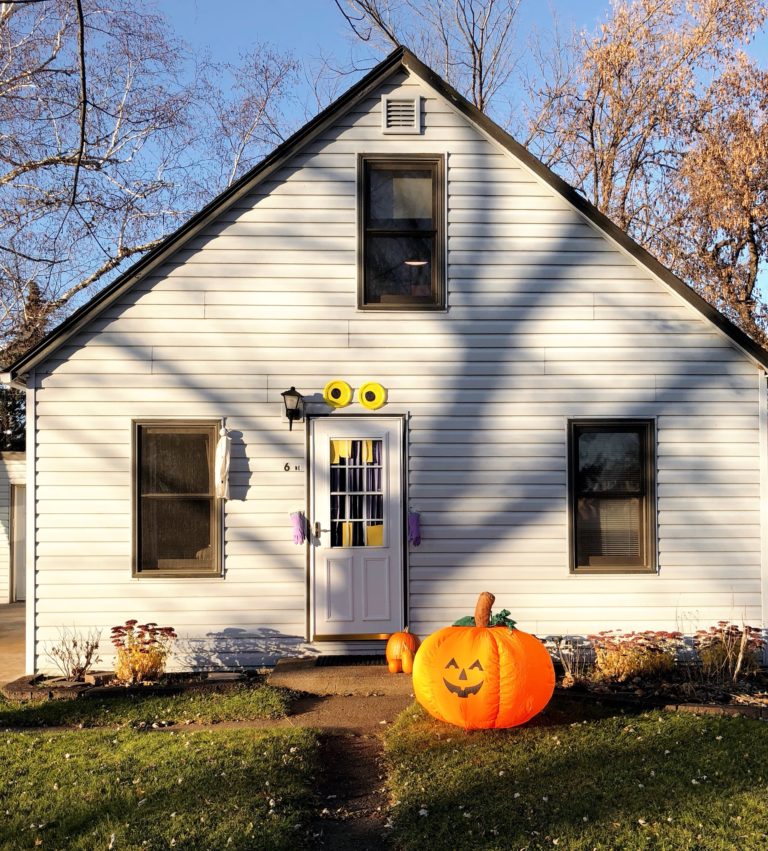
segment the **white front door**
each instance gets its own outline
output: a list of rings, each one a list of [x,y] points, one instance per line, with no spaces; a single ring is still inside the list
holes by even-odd
[[[312,524],[311,632],[315,640],[375,639],[387,636],[403,627],[403,440],[401,420],[371,417],[357,418],[334,417],[312,420],[311,425],[311,482],[310,517]]]

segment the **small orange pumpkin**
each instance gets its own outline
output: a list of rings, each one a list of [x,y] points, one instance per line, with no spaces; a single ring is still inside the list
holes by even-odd
[[[419,640],[417,636],[409,632],[408,627],[405,627],[403,631],[394,633],[389,637],[386,647],[386,658],[389,664],[394,661],[399,663],[402,662],[403,649],[407,647],[410,651],[413,658],[419,646]],[[402,665],[397,671],[402,670]],[[390,666],[390,672],[394,672]]]
[[[555,681],[554,668],[548,652],[540,641],[528,633],[505,626],[489,627],[491,607],[495,599],[491,593],[483,592],[478,600],[475,615],[475,626],[454,626],[441,629],[426,638],[414,660],[413,681],[415,697],[424,708],[437,719],[468,729],[505,728],[525,723],[544,708],[552,696]]]
[[[400,660],[393,660],[388,661],[388,668],[389,672],[394,674],[402,672],[402,664]]]
[[[412,674],[414,661],[414,655],[407,645],[403,647],[401,656],[402,672],[406,674]]]

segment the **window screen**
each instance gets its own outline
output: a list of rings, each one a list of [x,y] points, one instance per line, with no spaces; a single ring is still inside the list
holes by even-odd
[[[217,424],[165,423],[138,423],[135,444],[137,477],[135,503],[135,569],[137,573],[182,575],[218,572],[220,561],[218,551],[219,530],[217,502],[214,491],[213,462],[217,437]]]
[[[361,282],[360,306],[375,309],[391,309],[438,308],[444,306],[442,202],[442,158],[418,158],[388,159],[366,158],[361,161],[361,209],[360,262]]]
[[[569,435],[570,445],[570,511],[572,530],[571,555],[572,569],[578,572],[601,571],[642,571],[655,569],[654,446],[653,425],[651,421],[615,421],[611,422],[571,422]]]

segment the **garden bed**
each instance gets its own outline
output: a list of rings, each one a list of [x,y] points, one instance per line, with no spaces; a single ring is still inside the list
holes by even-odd
[[[602,632],[585,638],[556,636],[549,641],[561,688],[586,696],[611,701],[637,702],[650,707],[679,706],[683,707],[708,706],[713,713],[717,708],[733,710],[724,714],[737,714],[736,709],[751,717],[768,717],[768,671],[761,665],[767,637],[762,629],[720,621],[717,625],[688,637],[679,632],[650,631],[622,633],[617,630]]]
[[[118,683],[111,672],[97,672],[87,675],[86,681],[72,681],[59,677],[51,677],[43,675],[23,676],[3,686],[0,690],[6,699],[14,701],[67,700],[94,697],[98,698],[144,696],[168,696],[199,692],[204,693],[225,692],[246,683],[260,682],[260,676],[254,673],[226,672],[194,672],[165,674],[160,681],[127,685]]]
[[[631,680],[622,682],[596,676],[586,676],[574,682],[563,676],[558,677],[558,691],[565,695],[590,698],[606,702],[636,704],[654,708],[673,706],[706,706],[714,710],[718,708],[733,710],[724,714],[741,714],[751,717],[768,717],[768,673],[764,670],[754,672],[736,683],[708,682],[702,678],[700,670],[697,666],[679,665],[665,677],[636,677]]]

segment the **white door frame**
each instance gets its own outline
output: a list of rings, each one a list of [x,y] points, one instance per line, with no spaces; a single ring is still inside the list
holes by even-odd
[[[307,508],[308,542],[306,596],[306,636],[308,641],[336,641],[340,642],[382,640],[388,637],[386,633],[322,636],[318,638],[316,634],[315,621],[314,577],[316,548],[314,534],[315,512],[315,493],[314,474],[315,468],[313,424],[318,421],[325,421],[332,418],[326,416],[308,416],[306,428],[307,486]],[[401,504],[399,507],[402,533],[399,541],[401,565],[401,597],[399,611],[399,629],[407,623],[408,601],[408,577],[407,514],[408,497],[407,490],[407,416],[402,414],[375,415],[355,414],[333,414],[333,421],[343,420],[368,422],[385,421],[396,424],[400,431],[401,453],[397,471],[400,477]]]
[[[11,513],[10,584],[10,602],[22,601],[26,599],[26,513],[27,509],[26,496],[26,486],[22,484],[11,484]],[[23,590],[24,596],[18,597],[20,585]]]

